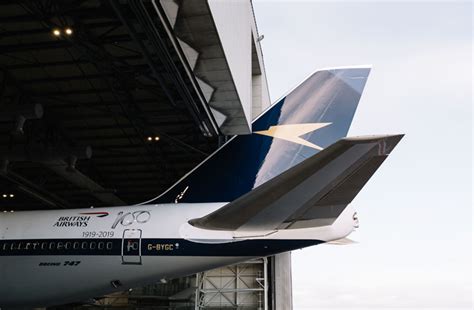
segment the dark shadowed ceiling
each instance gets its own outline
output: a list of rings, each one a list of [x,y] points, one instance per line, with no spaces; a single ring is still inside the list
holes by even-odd
[[[140,16],[149,4],[135,1],[0,1],[0,211],[131,204],[150,199],[163,191],[198,163],[217,147],[218,133],[209,129],[214,121],[199,103],[184,73],[184,68],[156,17],[152,15],[148,21]]]

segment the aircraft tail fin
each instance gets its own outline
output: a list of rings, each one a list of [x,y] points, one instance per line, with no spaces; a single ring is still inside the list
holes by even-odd
[[[233,201],[305,160],[346,136],[370,72],[370,66],[349,67],[318,70],[285,96],[256,118],[252,124],[253,134],[235,136],[227,143],[152,202],[159,203],[187,203],[228,202]]]

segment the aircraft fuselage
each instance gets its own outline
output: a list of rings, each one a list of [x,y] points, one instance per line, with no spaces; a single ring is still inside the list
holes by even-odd
[[[239,233],[231,231],[214,231],[199,229],[188,224],[189,220],[210,213],[226,203],[182,204],[150,205],[108,208],[0,213],[0,306],[43,306],[84,300],[109,293],[172,278],[188,275],[218,267],[305,247],[345,237],[354,229],[351,210],[331,226],[316,228]]]

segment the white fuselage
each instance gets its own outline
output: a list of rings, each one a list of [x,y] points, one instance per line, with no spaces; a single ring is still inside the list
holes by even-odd
[[[333,225],[315,228],[293,229],[259,232],[212,231],[195,228],[187,223],[191,219],[201,217],[221,207],[226,203],[208,203],[204,204],[172,204],[131,206],[123,207],[4,213],[0,213],[0,307],[21,306],[42,306],[84,301],[101,295],[167,279],[191,274],[255,258],[274,254],[346,237],[354,228],[353,211],[347,207]]]

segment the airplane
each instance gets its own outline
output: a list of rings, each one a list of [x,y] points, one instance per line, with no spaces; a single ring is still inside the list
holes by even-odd
[[[358,216],[350,203],[402,138],[404,135],[389,135],[346,137],[371,68],[367,66],[354,66],[318,70],[256,118],[252,124],[252,134],[234,136],[215,152],[158,197],[144,203],[131,206],[0,213],[0,308],[19,307],[40,307],[90,300],[94,297],[196,273],[257,258],[320,244],[344,240],[359,224]]]

